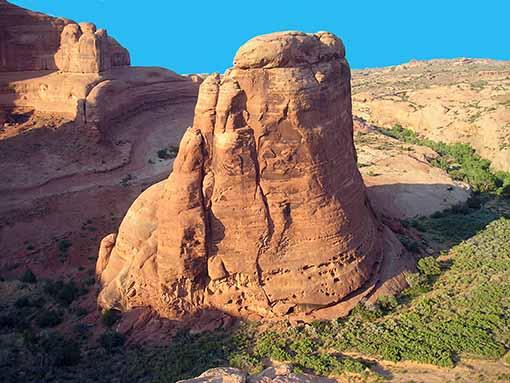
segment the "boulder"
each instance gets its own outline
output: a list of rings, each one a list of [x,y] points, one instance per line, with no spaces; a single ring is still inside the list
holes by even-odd
[[[171,176],[142,194],[127,213],[110,254],[103,254],[101,260],[108,260],[100,277],[102,289],[98,299],[100,306],[125,310],[148,305],[164,317],[181,318],[206,308],[244,318],[279,318],[305,314],[309,319],[341,315],[372,290],[379,278],[384,259],[400,253],[402,249],[389,230],[381,224],[371,208],[362,179],[356,165],[350,91],[350,71],[341,40],[326,31],[313,34],[283,32],[254,38],[238,50],[233,65],[223,76],[211,75],[201,84],[193,126],[184,134]]]

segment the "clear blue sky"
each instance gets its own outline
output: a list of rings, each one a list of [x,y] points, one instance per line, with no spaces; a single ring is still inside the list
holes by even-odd
[[[307,32],[330,31],[341,37],[346,45],[349,62],[353,68],[359,68],[392,65],[415,59],[466,57],[479,57],[510,60],[510,0],[461,1],[457,0],[400,1],[366,0],[335,1],[331,0],[271,0],[206,1],[148,0],[10,0],[15,4],[31,9],[79,21],[92,21],[99,27],[104,28],[130,50],[133,64],[161,66],[183,73],[222,72],[231,65],[235,52],[240,45],[255,35],[284,30],[301,30]]]

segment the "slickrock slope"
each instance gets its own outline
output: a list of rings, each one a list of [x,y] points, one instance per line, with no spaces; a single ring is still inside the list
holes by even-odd
[[[483,157],[491,160],[494,169],[510,171],[510,62],[478,59],[457,59],[449,60],[414,61],[409,63],[392,67],[353,71],[353,113],[378,126],[391,127],[396,124],[413,130],[433,140],[451,143],[458,142],[470,144]]]
[[[356,165],[350,97],[350,69],[345,59],[343,43],[331,33],[304,34],[297,31],[258,36],[243,45],[236,54],[233,67],[222,77],[215,75],[208,77],[201,86],[193,126],[184,135],[172,173],[167,180],[153,186],[141,195],[128,211],[113,245],[114,236],[107,237],[101,247],[97,271],[103,287],[99,297],[100,306],[127,310],[140,306],[150,306],[166,317],[179,318],[204,308],[213,309],[236,316],[255,318],[307,314],[309,319],[341,315],[380,284],[398,273],[397,257],[402,251],[400,244],[376,218],[367,199],[364,185]],[[381,269],[382,264],[391,264],[391,270]]]
[[[117,228],[128,207],[147,186],[166,178],[173,161],[173,149],[179,142],[186,128],[191,125],[198,92],[198,84],[191,79],[162,68],[128,66],[128,53],[90,23],[77,24],[72,21],[43,15],[0,1],[0,254],[0,269],[4,278],[8,272],[13,277],[29,268],[39,277],[45,278],[86,280],[85,271],[95,264],[95,256],[100,239]],[[59,240],[72,245],[63,253],[58,246]]]
[[[131,145],[142,132],[131,133],[131,119],[141,113],[172,105],[188,105],[192,111],[198,92],[198,84],[191,79],[162,68],[152,67],[130,67],[129,53],[103,30],[97,30],[93,23],[78,23],[65,19],[52,17],[21,8],[1,0],[0,10],[0,191],[5,192],[25,190],[45,184],[52,180],[84,173],[103,173],[123,166],[132,161]],[[193,118],[190,111],[185,120]],[[147,116],[147,120],[153,120],[155,116]],[[122,124],[122,130],[116,128]]]
[[[433,161],[438,158],[438,154],[428,147],[406,144],[380,133],[377,129],[359,118],[354,118],[354,136],[358,159],[358,165],[367,189],[368,196],[376,212],[385,217],[397,220],[429,215],[466,202],[471,194],[469,185],[459,181],[455,181],[443,170],[433,165]]]

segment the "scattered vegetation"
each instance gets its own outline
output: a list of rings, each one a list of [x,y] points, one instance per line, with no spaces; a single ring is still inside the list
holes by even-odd
[[[62,322],[63,316],[60,311],[52,310],[41,310],[37,315],[35,319],[37,325],[42,328],[54,327],[58,325]]]
[[[399,125],[395,125],[392,129],[379,129],[384,134],[409,144],[414,144],[426,146],[437,152],[439,156],[432,162],[435,166],[439,167],[448,172],[453,179],[467,182],[472,188],[474,192],[490,192],[506,196],[510,196],[510,173],[501,171],[497,172],[493,172],[490,168],[490,161],[481,158],[471,146],[462,143],[448,144],[427,139],[420,136],[411,130],[403,128]]]
[[[99,344],[107,351],[111,353],[115,350],[124,345],[125,337],[121,334],[117,332],[108,330],[99,337]]]
[[[428,241],[446,244],[449,249],[438,258],[430,256],[419,259],[417,266],[418,272],[406,275],[409,287],[398,296],[382,296],[373,304],[358,305],[348,317],[332,321],[317,322],[292,327],[285,323],[262,326],[247,322],[234,329],[195,334],[183,332],[163,346],[127,346],[123,335],[110,329],[119,319],[119,313],[113,310],[104,311],[101,322],[109,328],[95,341],[90,337],[90,326],[77,322],[72,327],[72,334],[66,336],[48,328],[54,328],[65,319],[85,316],[87,311],[73,304],[86,290],[74,281],[39,281],[28,269],[17,282],[19,297],[0,301],[0,363],[6,383],[20,381],[19,370],[25,374],[23,381],[64,381],[73,376],[83,382],[132,381],[171,382],[196,376],[208,368],[229,365],[254,373],[261,371],[269,360],[290,363],[295,371],[311,372],[322,375],[356,375],[365,379],[379,379],[371,361],[358,355],[393,361],[413,361],[447,367],[453,367],[461,357],[497,359],[510,363],[510,219],[502,217],[500,201],[508,201],[509,173],[492,173],[489,162],[480,159],[468,145],[434,143],[400,127],[394,127],[385,133],[408,143],[430,146],[440,154],[434,162],[455,177],[471,184],[476,194],[466,203],[426,217],[405,221],[404,225],[421,233],[425,241],[408,238],[401,239],[408,250],[418,253]],[[71,245],[59,245],[59,250],[66,253]],[[487,208],[493,202],[498,201],[498,208]],[[68,367],[78,365],[73,371]],[[500,377],[505,382],[506,373]],[[0,288],[8,282],[0,282]]]
[[[162,160],[166,160],[171,159],[176,157],[179,149],[178,146],[170,146],[167,148],[165,148],[158,150],[157,154],[158,158]]]
[[[64,306],[68,306],[75,300],[80,296],[86,293],[87,291],[86,289],[77,285],[74,280],[70,280],[66,282],[61,280],[55,281],[47,281],[44,286],[44,291],[55,300],[55,301]]]
[[[106,309],[102,314],[102,321],[105,326],[110,327],[114,325],[120,318],[121,317],[121,313],[119,311],[111,309]]]
[[[28,283],[32,284],[37,282],[37,279],[34,273],[29,269],[27,269],[22,275],[20,279],[21,282]]]
[[[134,179],[132,175],[133,174],[128,174],[122,178],[120,184],[124,187],[125,187],[129,186],[129,182],[133,180]]]

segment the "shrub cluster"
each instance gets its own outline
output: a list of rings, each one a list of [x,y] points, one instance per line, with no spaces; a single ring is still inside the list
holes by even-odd
[[[448,144],[427,139],[420,136],[410,129],[406,129],[399,125],[396,125],[389,129],[380,128],[380,131],[384,134],[407,143],[425,146],[429,147],[439,154],[438,158],[433,161],[434,165],[441,168],[449,173],[452,178],[469,183],[475,192],[492,192],[506,196],[510,196],[510,173],[501,171],[493,172],[490,167],[490,161],[481,158],[471,146],[462,143]]]

